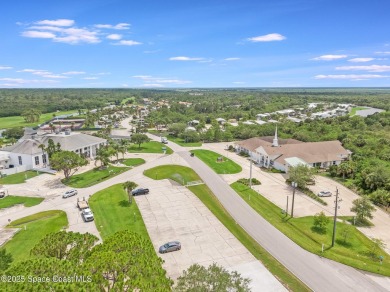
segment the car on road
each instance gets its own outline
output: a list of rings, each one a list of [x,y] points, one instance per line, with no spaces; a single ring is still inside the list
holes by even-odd
[[[79,194],[78,193],[78,191],[74,189],[72,189],[67,191],[63,194],[63,196],[61,197],[66,198]]]
[[[136,189],[132,191],[132,195],[135,196],[147,194],[149,193],[149,189],[147,188],[139,188],[137,189]]]
[[[320,191],[318,194],[319,197],[331,197],[332,195],[333,194],[329,191]]]
[[[93,213],[92,212],[90,208],[85,208],[87,209],[83,209],[81,214],[83,219],[84,219],[85,222],[93,221],[94,219]]]
[[[181,243],[178,241],[172,241],[160,246],[159,251],[159,253],[165,253],[180,250],[181,248]]]

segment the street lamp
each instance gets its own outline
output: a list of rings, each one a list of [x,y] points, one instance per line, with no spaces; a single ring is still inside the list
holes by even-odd
[[[296,182],[292,182],[293,191],[292,204],[291,212],[291,216],[293,219],[294,205],[295,196],[295,192],[297,185],[297,183]]]

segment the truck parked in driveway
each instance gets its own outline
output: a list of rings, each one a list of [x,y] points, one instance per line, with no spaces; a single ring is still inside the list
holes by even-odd
[[[88,202],[84,197],[82,200],[78,198],[77,201],[77,207],[81,210],[88,208],[89,208]]]

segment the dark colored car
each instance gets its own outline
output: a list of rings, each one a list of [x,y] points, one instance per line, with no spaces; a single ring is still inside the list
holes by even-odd
[[[147,188],[139,188],[137,189],[136,189],[132,191],[132,195],[135,196],[147,194],[149,193],[149,189]]]
[[[165,253],[179,250],[181,249],[181,245],[179,241],[171,241],[173,242],[169,242],[163,245],[159,248],[159,253]]]

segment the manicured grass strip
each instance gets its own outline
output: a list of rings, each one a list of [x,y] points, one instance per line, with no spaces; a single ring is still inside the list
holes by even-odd
[[[362,110],[368,109],[368,107],[354,107],[350,110],[352,111],[348,114],[351,116],[357,115],[356,114],[356,112]]]
[[[6,196],[5,198],[1,199],[0,200],[0,209],[11,207],[15,205],[22,204],[26,207],[30,207],[36,205],[37,205],[43,201],[45,199],[41,198],[33,197],[13,196]]]
[[[144,175],[156,180],[163,179],[171,179],[183,185],[190,181],[195,181],[200,180],[200,177],[190,168],[178,165],[161,165],[163,166],[158,166],[144,171]]]
[[[235,221],[221,204],[211,191],[206,185],[198,185],[187,188],[192,191],[203,203],[218,219],[253,255],[256,259],[260,260],[265,267],[286,287],[291,291],[310,291],[310,289],[290,272],[262,247],[239,225]],[[159,172],[158,179],[164,179],[168,178],[173,179],[180,176],[188,180],[199,180],[198,175],[191,169],[187,167],[175,165],[165,165],[146,170],[144,174],[152,179],[156,179],[155,175],[156,171]]]
[[[336,242],[334,247],[331,247],[332,237],[333,221],[330,220],[325,234],[318,233],[312,229],[314,220],[312,216],[297,218],[291,218],[281,213],[281,209],[247,186],[239,183],[233,183],[231,186],[250,206],[264,218],[288,237],[303,248],[313,253],[359,269],[388,276],[390,276],[390,256],[381,249],[378,254],[384,256],[383,264],[380,264],[378,257],[374,258],[370,255],[370,250],[373,242],[365,236],[357,229],[352,225],[341,222],[337,222]],[[343,235],[346,229],[350,229],[348,235],[345,241]],[[324,243],[324,252],[320,251]]]
[[[33,127],[44,122],[48,121],[53,118],[53,114],[57,115],[55,116],[60,116],[60,115],[77,113],[77,110],[72,110],[68,111],[63,111],[51,113],[45,113],[41,115],[38,122],[30,123],[25,122],[24,117],[20,116],[0,117],[0,129],[14,128],[17,127]]]
[[[42,212],[29,216],[20,219],[12,222],[7,227],[18,228],[22,229],[8,242],[2,247],[11,253],[15,262],[26,260],[32,257],[30,254],[30,250],[46,235],[50,233],[59,231],[63,228],[68,226],[68,222],[66,212],[56,210],[52,211],[48,211]]]
[[[125,190],[123,189],[122,184],[117,184],[100,191],[94,194],[89,201],[90,206],[94,214],[95,223],[100,234],[103,240],[118,231],[126,230],[127,229],[138,233],[148,238],[149,236],[141,215],[135,200],[133,199],[131,205],[129,202],[129,198]]]
[[[23,183],[28,179],[38,176],[38,175],[42,173],[34,171],[33,171],[25,171],[27,172],[23,172],[5,176],[5,177],[0,178],[0,184],[18,184]]]
[[[168,140],[173,142],[181,146],[186,147],[198,147],[202,146],[202,142],[188,142],[186,143],[184,139],[177,137],[173,137],[175,136],[168,135],[167,138]]]
[[[126,159],[121,162],[123,164],[127,166],[137,166],[145,163],[145,160],[141,158],[128,158],[130,159]]]
[[[138,147],[138,145],[132,145],[128,148],[128,152],[131,153],[163,153],[163,152],[162,148],[165,147],[166,149],[166,154],[171,154],[173,153],[172,149],[167,146],[166,145],[159,142],[153,141],[149,141],[151,142],[143,143],[142,142],[141,147]]]
[[[62,182],[66,185],[76,188],[83,188],[91,186],[106,180],[126,171],[130,169],[126,167],[116,167],[111,165],[104,169],[99,169],[99,167],[93,169],[83,173],[76,175],[74,175],[67,180],[63,179]]]
[[[215,152],[208,150],[204,150],[200,149],[198,150],[192,150],[189,152],[193,153],[217,173],[220,174],[233,174],[241,172],[242,170],[241,166],[236,163],[233,161]],[[221,159],[220,161],[218,160]]]

